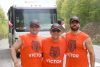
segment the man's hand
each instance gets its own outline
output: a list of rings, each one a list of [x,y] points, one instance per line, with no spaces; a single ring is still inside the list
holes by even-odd
[[[17,67],[22,67],[21,64],[17,63],[14,63],[14,66]]]

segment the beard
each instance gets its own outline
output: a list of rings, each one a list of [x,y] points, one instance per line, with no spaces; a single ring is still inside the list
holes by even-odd
[[[76,26],[72,26],[71,29],[73,31],[78,31],[79,29],[80,28]]]

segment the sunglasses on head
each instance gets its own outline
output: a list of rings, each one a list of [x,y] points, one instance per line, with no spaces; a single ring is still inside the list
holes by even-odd
[[[61,32],[61,30],[57,29],[52,29],[51,32]]]

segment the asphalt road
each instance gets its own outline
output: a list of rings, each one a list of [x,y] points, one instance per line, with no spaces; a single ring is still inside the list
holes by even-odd
[[[8,40],[6,39],[2,39],[4,40],[0,40],[0,67],[14,67],[13,64],[13,63],[11,59],[10,51],[8,43]],[[95,67],[100,67],[100,46],[94,45],[94,47],[93,45],[96,56],[96,60]],[[65,63],[64,62],[64,64],[65,64]]]

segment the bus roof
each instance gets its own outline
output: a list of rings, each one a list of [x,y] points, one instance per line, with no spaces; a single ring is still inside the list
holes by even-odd
[[[46,8],[51,7],[52,8],[56,7],[56,0],[19,0],[15,1],[15,0],[13,2],[13,6],[16,7],[25,7],[32,8],[30,7],[36,8],[34,7],[39,8]]]

